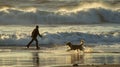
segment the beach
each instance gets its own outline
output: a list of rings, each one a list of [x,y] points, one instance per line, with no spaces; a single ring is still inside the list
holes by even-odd
[[[107,64],[105,65],[85,65],[73,66],[55,66],[58,67],[120,67],[120,65],[118,64],[109,64],[111,65]]]
[[[120,1],[116,0],[0,0],[0,67],[71,67],[75,66],[80,67],[120,67]],[[67,51],[71,48],[65,44],[71,41],[72,45],[81,45],[80,41],[84,39],[84,44],[83,44],[85,48],[84,52],[79,50],[75,50]],[[37,46],[38,49],[40,45],[40,50],[36,50],[36,46]],[[25,46],[29,47],[30,44],[30,48],[25,48],[27,47]]]
[[[86,24],[86,25],[48,25],[49,26],[44,25],[40,25],[40,33],[44,36],[41,38],[37,38],[39,42],[40,50],[36,50],[35,43],[35,42],[32,43],[29,49],[26,48],[26,46],[29,42],[31,40],[30,33],[32,30],[34,26],[14,25],[7,25],[5,26],[1,25],[0,30],[1,30],[0,35],[1,35],[0,38],[0,67],[71,67],[75,64],[78,64],[79,67],[102,67],[107,66],[107,67],[111,66],[115,67],[119,67],[120,61],[120,40],[119,33],[120,25],[118,24],[96,24],[90,25]],[[74,51],[66,51],[70,48],[69,47],[65,45],[68,41],[72,42],[72,44],[79,45],[81,39],[84,39],[85,41],[85,53],[84,53],[80,51],[79,52],[72,50]],[[105,26],[106,28],[103,27]]]
[[[101,53],[99,52],[97,53],[93,52],[89,53],[87,52],[85,53],[73,51],[68,52],[67,53],[66,48],[67,47],[63,46],[59,48],[51,48],[41,47],[41,49],[40,50],[36,50],[35,47],[30,47],[29,49],[24,46],[10,46],[4,47],[6,46],[1,46],[0,49],[0,67],[71,67],[75,64],[79,64],[78,65],[77,67],[107,67],[105,66],[110,67],[119,67],[120,61],[120,53],[112,53],[108,52],[110,53],[104,52],[106,53],[102,52]]]

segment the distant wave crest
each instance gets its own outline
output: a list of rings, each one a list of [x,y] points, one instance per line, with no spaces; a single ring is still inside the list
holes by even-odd
[[[113,9],[99,8],[91,8],[87,10],[81,10],[74,13],[75,12],[67,13],[63,11],[64,12],[54,12],[42,11],[35,9],[31,8],[31,10],[32,11],[27,11],[30,10],[30,9],[26,10],[26,13],[25,10],[15,9],[7,9],[5,10],[1,9],[0,12],[0,24],[79,24],[84,23],[82,24],[86,23],[84,24],[90,23],[88,24],[96,23],[100,23],[104,22],[109,23],[120,23],[120,9],[112,10]]]

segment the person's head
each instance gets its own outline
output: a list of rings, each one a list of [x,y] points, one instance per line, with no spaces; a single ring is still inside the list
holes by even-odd
[[[36,24],[36,28],[39,28],[38,24],[37,26]]]

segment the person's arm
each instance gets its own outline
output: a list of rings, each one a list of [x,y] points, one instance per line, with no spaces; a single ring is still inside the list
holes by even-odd
[[[42,36],[39,32],[39,36],[42,37]]]
[[[43,36],[39,33],[39,29],[38,31],[38,35],[41,37]]]

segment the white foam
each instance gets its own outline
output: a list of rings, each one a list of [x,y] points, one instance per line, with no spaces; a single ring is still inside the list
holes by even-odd
[[[65,26],[60,25],[56,25],[56,27],[52,26],[51,27],[49,26],[40,26],[40,32],[43,36],[43,38],[39,38],[38,36],[39,42],[41,44],[46,44],[46,46],[48,46],[47,44],[55,45],[56,44],[64,44],[69,41],[70,41],[76,44],[79,44],[80,39],[84,39],[86,42],[87,43],[107,44],[110,44],[119,43],[120,37],[119,38],[120,33],[119,30],[119,26],[118,24],[108,25],[107,24],[102,26],[98,25],[81,25],[79,26],[75,25],[71,26],[67,25]],[[0,37],[1,45],[5,45],[6,43],[6,45],[10,44],[15,45],[24,45],[28,43],[31,39],[30,34],[31,36],[31,32],[33,29],[33,27],[27,26],[17,26],[9,25],[7,26],[1,26],[0,29],[1,30]],[[103,27],[106,26],[106,28]],[[90,27],[92,26],[92,28]],[[92,30],[89,30],[90,29]]]

